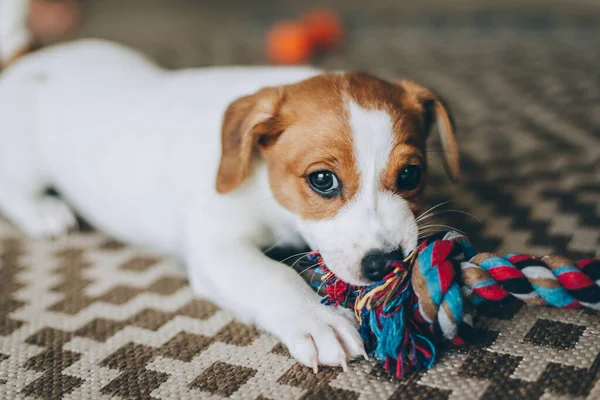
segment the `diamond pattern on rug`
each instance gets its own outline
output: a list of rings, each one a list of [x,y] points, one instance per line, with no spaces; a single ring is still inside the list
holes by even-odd
[[[440,349],[440,360],[434,367],[399,382],[373,360],[351,362],[347,373],[338,368],[322,368],[316,376],[311,369],[299,365],[276,338],[236,321],[231,314],[192,294],[180,264],[175,259],[138,249],[90,231],[47,242],[29,240],[0,219],[0,398],[170,398],[305,399],[600,399],[600,316],[594,311],[568,311],[523,307],[519,302],[481,311],[475,341],[466,347]],[[351,47],[318,61],[326,69],[361,69],[392,78],[406,76],[430,86],[449,101],[458,125],[458,138],[462,160],[462,178],[456,186],[449,183],[441,168],[439,146],[434,137],[428,159],[432,171],[426,200],[430,207],[451,199],[434,222],[463,229],[478,248],[499,253],[561,254],[574,259],[600,256],[600,76],[596,73],[600,58],[600,36],[597,28],[517,30],[489,28],[475,17],[472,25],[451,27],[451,20],[405,26],[393,22],[393,6],[381,18],[350,28]],[[240,37],[238,24],[224,24],[216,18],[197,28],[207,35],[195,34],[193,45],[187,37],[149,45],[165,64],[176,66],[223,64],[261,64],[263,26],[255,23]],[[197,54],[197,60],[173,57],[180,49],[182,54]]]
[[[233,365],[222,362],[216,362],[210,366],[207,370],[190,384],[190,388],[196,388],[202,391],[229,397],[238,390],[245,383],[257,373],[252,369]]]
[[[547,346],[566,350],[571,349],[576,345],[583,332],[584,332],[586,327],[572,324],[566,324],[561,322],[538,319],[534,325],[527,334],[524,339],[525,341],[538,346]]]

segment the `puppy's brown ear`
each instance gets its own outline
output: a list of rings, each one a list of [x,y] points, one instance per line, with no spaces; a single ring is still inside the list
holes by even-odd
[[[254,94],[239,98],[229,105],[224,115],[222,126],[222,149],[216,184],[218,193],[225,194],[239,186],[244,180],[248,176],[257,143],[266,143],[273,139],[278,133],[274,129],[276,114],[282,99],[282,88],[264,88]]]
[[[423,111],[424,124],[427,135],[435,121],[442,144],[444,159],[444,164],[447,173],[450,178],[454,182],[458,180],[460,173],[460,168],[458,147],[455,137],[455,125],[451,114],[445,102],[430,90],[410,80],[402,80],[397,83],[405,89],[408,95],[422,107]]]

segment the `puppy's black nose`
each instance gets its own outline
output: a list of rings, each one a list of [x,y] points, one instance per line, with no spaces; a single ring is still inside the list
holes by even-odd
[[[378,281],[383,279],[393,269],[387,264],[392,260],[403,260],[403,255],[402,250],[397,250],[392,252],[386,253],[380,250],[371,250],[362,258],[362,271],[365,278],[371,281]]]

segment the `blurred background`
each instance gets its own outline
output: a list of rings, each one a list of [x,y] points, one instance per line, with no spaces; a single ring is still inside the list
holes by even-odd
[[[416,1],[382,0],[281,1],[275,0],[99,0],[82,2],[83,16],[81,25],[70,37],[99,37],[113,40],[139,48],[169,69],[234,64],[253,65],[270,63],[265,54],[265,37],[274,24],[297,18],[315,8],[332,10],[343,23],[344,36],[340,47],[315,58],[310,62],[326,69],[360,69],[390,78],[407,77],[428,85],[448,100],[457,122],[459,146],[462,154],[463,177],[459,185],[450,185],[439,167],[440,146],[433,137],[429,158],[434,168],[428,200],[431,206],[452,198],[446,209],[470,213],[479,219],[456,212],[444,213],[442,224],[452,225],[469,233],[480,248],[502,251],[524,251],[535,254],[562,253],[576,257],[600,255],[600,52],[600,1],[594,0],[452,0],[422,0]]]
[[[297,18],[306,12],[316,8],[327,8],[336,11],[345,24],[347,36],[343,50],[336,56],[323,60],[319,64],[334,68],[343,67],[380,69],[394,73],[407,64],[411,64],[410,54],[397,53],[404,47],[413,46],[427,52],[432,41],[440,47],[451,46],[462,51],[453,58],[457,62],[476,43],[512,33],[523,41],[528,41],[535,37],[550,37],[558,30],[573,30],[595,36],[600,14],[600,2],[593,0],[506,0],[502,1],[480,0],[423,0],[417,1],[383,0],[332,0],[326,1],[258,0],[254,1],[236,0],[91,0],[84,2],[84,22],[79,35],[101,37],[119,41],[140,48],[170,68],[227,64],[254,64],[266,62],[263,51],[263,38],[268,28],[279,20]],[[528,57],[528,49],[504,41],[510,54]],[[596,49],[591,42],[587,42],[589,51]],[[402,58],[393,60],[394,55]]]

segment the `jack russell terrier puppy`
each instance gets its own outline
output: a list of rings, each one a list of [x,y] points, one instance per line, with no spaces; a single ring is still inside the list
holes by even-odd
[[[64,234],[76,224],[73,209],[101,230],[121,240],[146,245],[178,256],[184,261],[193,291],[234,312],[243,322],[255,324],[277,336],[299,362],[317,371],[318,365],[345,366],[348,360],[365,354],[352,312],[322,305],[319,297],[292,268],[264,256],[262,250],[275,245],[302,247],[306,245],[321,252],[329,268],[345,281],[361,286],[384,277],[387,258],[412,251],[417,243],[418,230],[415,218],[421,204],[427,168],[425,143],[432,124],[437,121],[448,173],[453,180],[459,175],[458,153],[449,112],[433,92],[411,81],[389,82],[361,72],[324,73],[310,68],[218,68],[166,71],[133,50],[106,41],[86,40],[50,47],[18,59],[0,74],[0,211],[23,231],[36,238]],[[59,190],[62,200],[44,195],[49,186]]]

